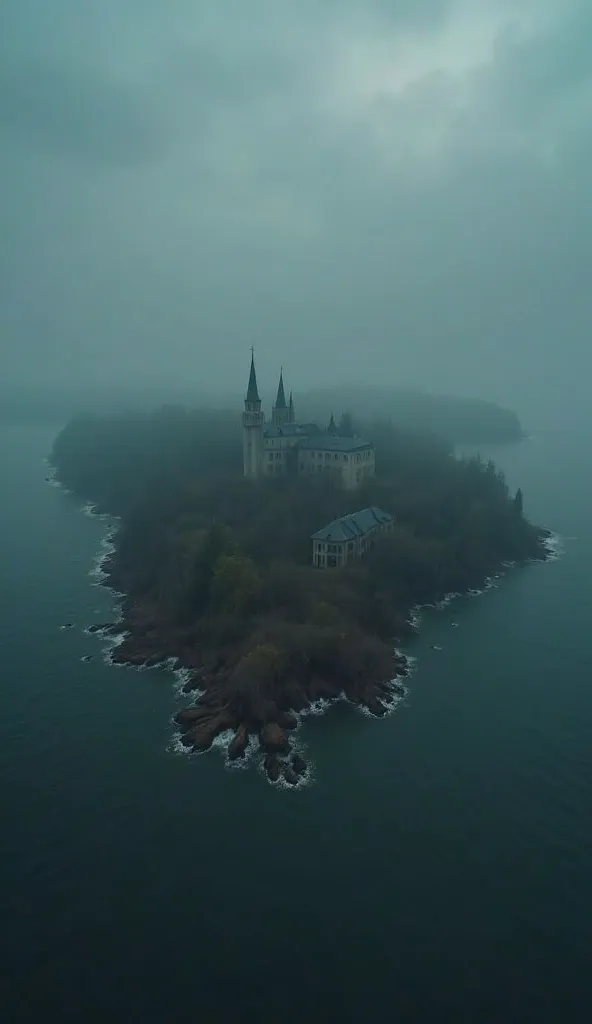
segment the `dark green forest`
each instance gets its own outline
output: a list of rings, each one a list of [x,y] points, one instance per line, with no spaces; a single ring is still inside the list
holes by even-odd
[[[182,718],[188,743],[202,750],[222,728],[242,729],[241,736],[277,724],[282,716],[320,696],[345,695],[381,713],[394,676],[405,669],[395,651],[396,640],[408,631],[412,606],[478,585],[505,560],[523,561],[543,555],[543,533],[525,519],[522,494],[511,495],[501,472],[480,458],[456,459],[443,440],[402,431],[385,422],[364,425],[376,444],[377,475],[356,492],[343,491],[333,477],[277,478],[252,481],[242,478],[240,434],[236,421],[222,414],[165,408],[151,414],[130,414],[106,418],[87,416],[70,421],[55,441],[52,458],[62,483],[122,519],[110,568],[111,583],[128,596],[123,610],[131,633],[118,655],[121,660],[148,662],[170,655],[195,671],[195,685],[207,688],[196,709],[203,716]],[[310,534],[332,519],[372,504],[396,516],[394,532],[378,539],[363,562],[323,571],[312,567]],[[355,426],[345,416],[340,429],[350,431]]]

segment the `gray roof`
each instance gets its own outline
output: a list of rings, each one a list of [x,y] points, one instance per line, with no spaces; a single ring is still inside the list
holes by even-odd
[[[372,446],[371,442],[358,437],[342,437],[326,433],[319,433],[318,435],[305,438],[301,441],[299,447],[303,449],[309,449],[338,452],[351,452],[371,448]]]
[[[285,396],[284,386],[283,379],[283,370],[281,370],[280,375],[277,394],[275,405],[275,408],[282,409],[287,408]]]
[[[305,439],[312,435],[320,435],[320,430],[317,424],[313,423],[292,423],[286,423],[280,426],[269,423],[264,425],[264,437],[292,437],[297,436]]]
[[[339,542],[349,541],[367,535],[377,528],[393,521],[394,516],[376,507],[368,507],[357,512],[343,516],[331,522],[313,534],[311,539],[324,541]]]
[[[253,404],[260,401],[258,391],[254,359],[254,353],[252,349],[252,354],[249,378],[246,400],[249,403]]]

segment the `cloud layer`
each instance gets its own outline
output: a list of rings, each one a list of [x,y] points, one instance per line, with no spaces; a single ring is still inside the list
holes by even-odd
[[[167,4],[153,0],[53,0],[5,0],[0,17],[0,141],[3,151],[1,270],[4,374],[19,380],[108,380],[115,364],[126,378],[208,386],[223,391],[240,389],[250,343],[257,345],[264,380],[283,362],[296,389],[331,380],[372,379],[489,396],[529,406],[584,393],[583,372],[591,369],[588,268],[591,264],[592,7],[579,0],[423,0],[419,2],[224,0]]]

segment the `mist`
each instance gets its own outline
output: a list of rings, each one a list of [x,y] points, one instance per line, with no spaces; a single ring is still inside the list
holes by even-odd
[[[589,184],[592,149],[592,6],[582,0],[427,0],[253,1],[104,0],[98,5],[74,0],[4,0],[0,13],[1,321],[0,380],[4,389],[144,393],[240,394],[246,384],[250,345],[255,346],[262,391],[271,395],[281,363],[294,394],[339,383],[411,388],[497,400],[530,417],[573,414],[588,401],[592,203]]]

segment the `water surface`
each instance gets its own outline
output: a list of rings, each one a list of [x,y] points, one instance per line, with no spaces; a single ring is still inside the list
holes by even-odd
[[[3,657],[0,696],[0,770],[3,784],[2,917],[5,945],[0,963],[5,1019],[79,1021],[391,1021],[544,1022],[585,1020],[589,1016],[592,894],[591,807],[592,661],[591,650],[592,486],[585,446],[574,435],[542,434],[529,443],[494,451],[513,485],[522,484],[528,514],[563,534],[565,553],[559,561],[513,572],[484,596],[426,616],[413,650],[419,663],[404,704],[384,721],[373,721],[344,706],[309,722],[303,734],[316,771],[312,787],[288,794],[268,785],[256,771],[226,771],[218,753],[184,758],[171,752],[171,718],[177,707],[170,673],[110,668],[99,657],[101,641],[82,632],[84,625],[111,616],[112,598],[87,576],[106,527],[80,512],[80,502],[46,483],[43,460],[54,432],[42,427],[0,429],[0,647]]]

